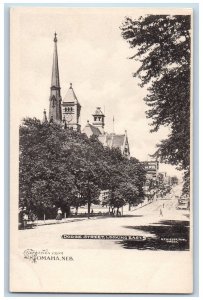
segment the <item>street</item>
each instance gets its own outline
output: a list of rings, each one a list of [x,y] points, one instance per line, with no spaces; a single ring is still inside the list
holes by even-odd
[[[177,199],[174,197],[169,200],[158,200],[151,203],[138,209],[132,208],[132,211],[124,210],[124,216],[116,217],[100,217],[102,218],[93,217],[89,219],[83,219],[68,223],[60,223],[42,226],[38,226],[32,229],[23,230],[19,231],[19,247],[23,249],[34,248],[40,248],[47,249],[51,248],[66,249],[138,249],[161,250],[188,250],[189,246],[189,211],[176,209],[177,203]],[[143,242],[137,241],[108,240],[92,239],[61,239],[62,234],[71,235],[134,235],[147,237],[148,241]],[[166,243],[163,239],[182,239],[179,241],[173,242],[170,240]]]

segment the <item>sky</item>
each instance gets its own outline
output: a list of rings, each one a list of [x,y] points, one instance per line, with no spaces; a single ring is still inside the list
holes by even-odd
[[[105,115],[105,131],[113,132],[113,116],[115,121],[114,126],[116,134],[123,134],[127,129],[131,155],[142,161],[149,160],[149,155],[155,152],[157,143],[162,139],[167,138],[168,128],[163,128],[156,133],[150,133],[150,120],[146,118],[145,112],[148,108],[145,104],[143,99],[147,92],[146,89],[138,86],[138,80],[131,75],[139,68],[139,63],[128,58],[134,53],[134,49],[130,49],[128,43],[122,38],[120,27],[126,16],[136,18],[147,12],[136,8],[125,9],[121,8],[111,9],[102,8],[98,9],[57,8],[24,8],[19,12],[14,9],[11,15],[11,64],[14,86],[16,118],[19,124],[24,117],[34,117],[42,119],[44,108],[48,113],[51,78],[51,74],[54,42],[53,38],[56,31],[58,40],[58,52],[61,92],[62,100],[71,84],[82,107],[81,112],[81,127],[83,128],[88,120],[92,122],[92,115],[97,107],[101,107]],[[160,171],[167,171],[169,175],[178,174],[174,167],[167,165],[160,165]]]

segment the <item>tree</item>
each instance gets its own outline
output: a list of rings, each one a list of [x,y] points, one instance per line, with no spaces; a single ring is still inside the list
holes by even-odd
[[[38,119],[25,118],[20,128],[20,154],[19,177],[19,207],[26,207],[29,212],[34,213],[41,219],[45,213],[47,217],[56,216],[56,210],[60,207],[63,213],[70,213],[70,207],[75,207],[77,212],[78,207],[87,204],[88,208],[88,217],[90,213],[91,204],[98,204],[100,191],[108,189],[110,192],[109,205],[118,209],[126,203],[136,204],[140,202],[143,196],[142,185],[145,179],[145,172],[138,160],[132,158],[129,160],[123,157],[119,149],[114,149],[104,148],[95,136],[88,139],[86,135],[70,130],[63,129],[60,124],[48,123],[41,123]]]
[[[19,180],[19,185],[20,199],[19,203],[20,207],[27,207],[28,211],[35,212],[40,218],[46,211],[46,215],[50,216],[56,213],[56,207],[60,207],[65,211],[67,210],[71,202],[75,192],[74,179],[73,175],[69,171],[64,163],[66,158],[61,150],[61,146],[65,138],[65,133],[59,125],[46,123],[42,124],[39,120],[29,118],[24,120],[22,126],[20,126],[20,157]]]
[[[190,153],[190,102],[191,62],[191,39],[190,35],[191,25],[191,20],[189,15],[148,15],[137,20],[126,18],[121,28],[123,37],[130,45],[130,47],[135,49],[135,54],[130,58],[140,62],[140,66],[133,76],[140,78],[140,87],[147,87],[148,93],[144,100],[150,109],[146,112],[148,118],[152,120],[150,132],[157,132],[161,126],[167,126],[171,129],[168,137],[160,142],[157,146],[157,150],[154,154],[154,157],[158,158],[163,162],[175,165],[180,169],[186,170],[185,177],[189,177]]]
[[[145,180],[145,171],[142,165],[138,160],[134,158],[128,159],[122,156],[119,149],[108,149],[108,165],[110,169],[109,173],[110,175],[108,179],[106,188],[110,190],[109,204],[113,211],[116,207],[119,212],[119,208],[128,203],[130,207],[132,205],[137,205],[143,201],[144,194],[143,191],[143,184]]]

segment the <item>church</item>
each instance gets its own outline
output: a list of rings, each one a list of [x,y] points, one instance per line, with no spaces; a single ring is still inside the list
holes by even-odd
[[[105,116],[100,107],[97,107],[93,115],[93,121],[91,124],[88,120],[85,127],[81,130],[80,118],[81,110],[81,106],[73,89],[72,83],[70,83],[70,86],[63,100],[61,96],[61,91],[59,73],[58,57],[57,48],[57,35],[55,32],[54,39],[54,47],[53,60],[51,82],[49,102],[49,115],[47,120],[46,112],[44,109],[44,116],[42,120],[52,122],[61,123],[65,129],[73,130],[84,133],[89,137],[93,135],[97,136],[98,140],[102,143],[104,147],[115,148],[119,148],[123,156],[130,158],[130,151],[128,139],[126,130],[124,134],[109,133],[105,132]]]

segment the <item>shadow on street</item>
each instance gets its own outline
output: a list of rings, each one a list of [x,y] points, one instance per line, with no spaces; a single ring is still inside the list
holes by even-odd
[[[139,230],[155,235],[152,237],[147,237],[147,239],[142,241],[131,241],[133,240],[125,241],[119,241],[118,244],[122,245],[126,249],[152,250],[180,251],[189,250],[189,221],[164,220],[157,223],[152,223],[151,225],[137,226],[125,226],[125,228]]]

